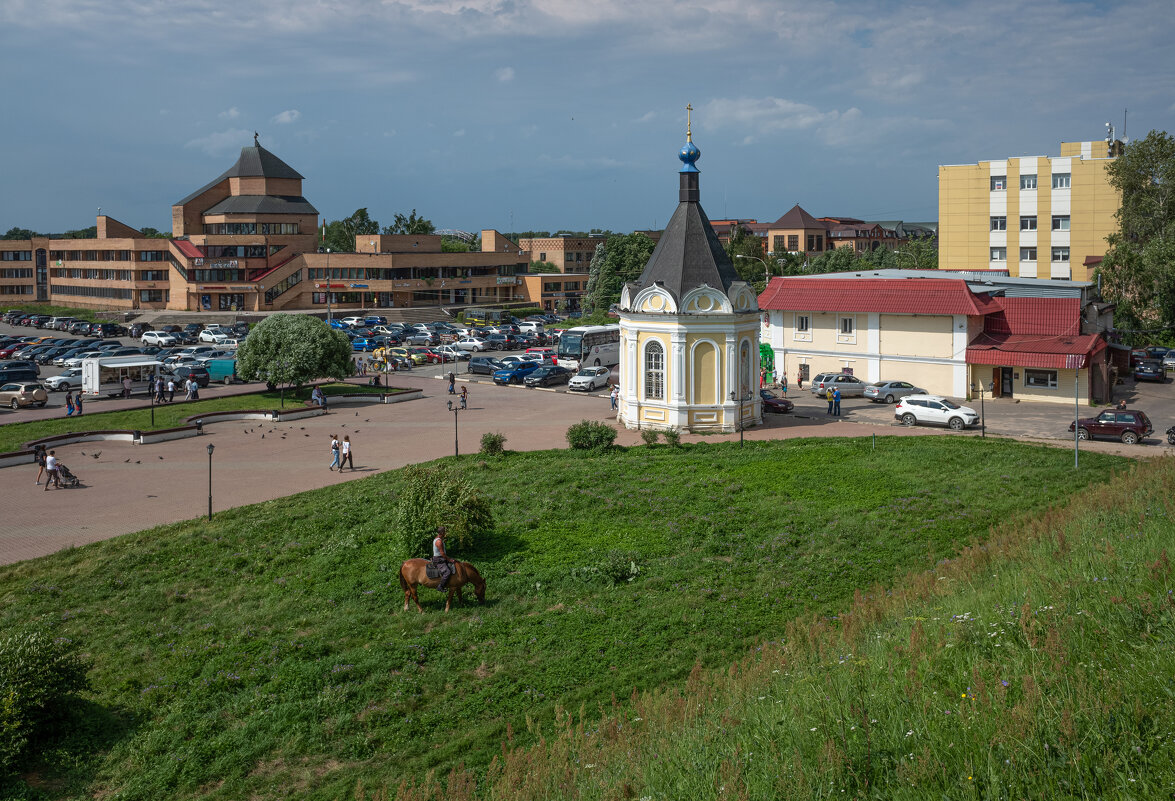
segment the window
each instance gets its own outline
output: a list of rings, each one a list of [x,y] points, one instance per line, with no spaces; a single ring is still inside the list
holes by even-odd
[[[1056,173],[1052,175],[1052,189],[1069,189],[1071,185],[1071,173]]]
[[[545,262],[547,260],[545,252],[540,252],[539,257],[539,261]]]
[[[1036,262],[1037,250],[1035,247],[1022,247],[1020,250],[1020,261]]]
[[[1006,230],[1007,224],[1006,216],[994,216],[990,218],[992,232],[993,231],[1002,231]]]
[[[1006,261],[1007,255],[1007,251],[1006,247],[994,247],[990,249],[990,261]]]
[[[799,252],[799,235],[787,235],[788,244],[787,249],[790,252]]]
[[[1020,176],[1020,190],[1033,190],[1037,188],[1037,175],[1033,174]]]
[[[992,191],[1004,191],[1007,187],[1007,177],[1006,176],[991,176],[990,183],[990,187]]]
[[[784,245],[785,237],[780,235],[775,235],[773,238],[773,252],[779,253],[784,251]]]
[[[1053,247],[1051,250],[1052,262],[1069,262],[1069,247]]]
[[[851,317],[842,317],[840,320],[840,334],[850,336],[855,333],[855,318]]]
[[[806,333],[810,331],[810,317],[807,315],[799,315],[797,314],[795,318],[795,327],[796,333]]]
[[[1070,216],[1066,215],[1060,216],[1052,216],[1052,231],[1066,231],[1070,230]]]
[[[1031,387],[1049,389],[1056,389],[1058,385],[1057,380],[1057,372],[1049,370],[1041,370],[1025,369],[1024,382],[1026,387]]]
[[[1037,230],[1037,216],[1020,216],[1020,231],[1033,231]]]
[[[664,348],[658,340],[652,340],[645,346],[645,399],[664,399]]]

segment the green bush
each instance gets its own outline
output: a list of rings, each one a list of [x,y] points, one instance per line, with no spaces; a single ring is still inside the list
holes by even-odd
[[[618,431],[608,425],[600,422],[584,420],[569,427],[566,433],[566,438],[571,448],[579,450],[602,450],[613,446]]]
[[[77,655],[68,641],[54,639],[42,632],[34,631],[11,636],[0,643],[0,778],[10,772],[24,752],[29,742],[48,721],[59,718],[70,697],[89,688],[87,676],[88,661]]]
[[[666,444],[667,445],[673,448],[680,447],[680,442],[681,434],[679,429],[674,428],[663,431],[663,437]]]
[[[659,436],[658,431],[651,429],[644,429],[639,433],[645,445],[654,445],[658,442]]]
[[[428,546],[438,526],[445,525],[448,530],[450,547],[469,548],[477,535],[493,529],[493,517],[490,502],[454,468],[446,465],[405,467],[403,488],[392,510],[391,548],[396,558],[405,559],[428,555]]]
[[[640,574],[643,560],[639,553],[614,549],[607,552],[599,562],[571,570],[572,578],[588,583],[613,586],[631,582]]]
[[[504,444],[507,438],[503,434],[496,432],[487,432],[481,437],[480,444],[480,455],[485,456],[501,456],[504,452]]]

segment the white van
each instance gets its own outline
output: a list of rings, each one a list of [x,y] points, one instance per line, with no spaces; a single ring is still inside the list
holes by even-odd
[[[539,333],[545,333],[545,329],[542,323],[535,321],[524,321],[517,324],[520,332]]]

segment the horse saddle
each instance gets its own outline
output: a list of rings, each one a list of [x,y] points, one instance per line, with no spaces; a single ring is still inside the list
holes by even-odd
[[[440,564],[430,561],[426,566],[426,576],[430,579],[440,579],[442,576],[442,569]]]

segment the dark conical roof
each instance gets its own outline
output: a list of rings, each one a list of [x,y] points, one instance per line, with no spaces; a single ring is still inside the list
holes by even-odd
[[[828,229],[828,224],[815,218],[797,204],[772,224],[771,228],[784,229]]]
[[[742,280],[725,252],[700,204],[696,201],[681,201],[673,214],[636,285],[633,295],[658,281],[679,300],[689,291],[704,284],[729,293],[732,283]]]
[[[303,176],[275,155],[259,145],[242,148],[241,153],[236,163],[225,172],[209,183],[179,201],[175,205],[185,205],[228,178],[237,177],[253,177],[282,178],[304,180]]]

